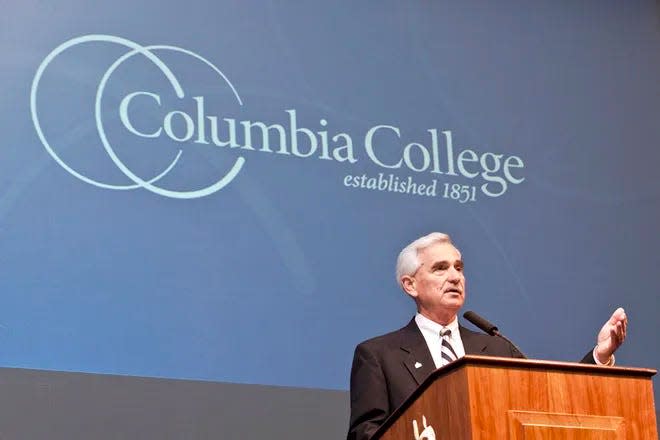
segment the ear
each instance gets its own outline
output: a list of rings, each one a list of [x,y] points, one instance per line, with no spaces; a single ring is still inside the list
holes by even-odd
[[[403,288],[403,289],[407,294],[413,298],[416,298],[418,294],[417,293],[415,283],[415,279],[411,276],[407,275],[403,275],[401,278],[401,284]]]

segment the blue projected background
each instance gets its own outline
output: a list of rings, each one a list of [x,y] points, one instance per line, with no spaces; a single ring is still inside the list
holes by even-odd
[[[68,0],[57,4],[29,1],[4,5],[0,26],[2,100],[0,112],[0,362],[5,366],[346,390],[353,349],[359,341],[403,326],[415,311],[394,280],[394,261],[400,249],[414,238],[435,230],[451,233],[466,261],[468,306],[491,319],[531,357],[577,361],[594,343],[597,330],[619,304],[630,317],[629,339],[618,354],[618,364],[659,368],[656,337],[660,330],[658,294],[660,195],[660,11],[654,1],[500,2],[496,8],[487,2],[293,2],[159,1],[96,3]]]

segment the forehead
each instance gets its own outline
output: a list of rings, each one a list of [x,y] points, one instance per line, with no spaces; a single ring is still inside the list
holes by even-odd
[[[457,248],[450,243],[443,242],[435,243],[417,252],[420,263],[424,264],[439,261],[448,261],[452,262],[461,259],[461,255]]]

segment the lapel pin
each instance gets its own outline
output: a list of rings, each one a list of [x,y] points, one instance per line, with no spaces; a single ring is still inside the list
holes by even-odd
[[[420,362],[416,362],[414,365],[415,368],[418,369],[423,366],[422,365]]]

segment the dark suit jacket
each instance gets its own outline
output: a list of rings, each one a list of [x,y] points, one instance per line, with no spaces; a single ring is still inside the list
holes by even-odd
[[[366,341],[358,345],[355,351],[351,373],[350,388],[351,410],[348,440],[367,440],[385,420],[424,380],[436,368],[425,340],[414,319],[408,325],[399,330]],[[471,331],[459,325],[459,330],[466,354],[524,358],[524,356],[510,344],[501,338]],[[590,351],[581,362],[595,363]]]

